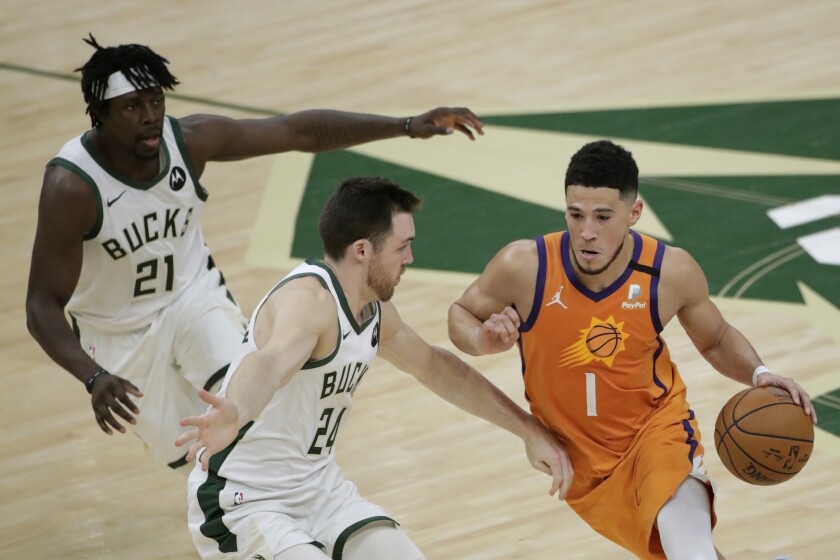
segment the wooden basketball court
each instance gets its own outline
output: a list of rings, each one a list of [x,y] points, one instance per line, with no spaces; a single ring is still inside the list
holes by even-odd
[[[586,2],[467,0],[450,2],[345,0],[341,1],[162,2],[42,1],[6,0],[0,18],[0,96],[3,100],[0,181],[2,248],[0,346],[6,373],[0,414],[6,427],[0,436],[0,554],[2,558],[166,560],[197,558],[185,525],[185,477],[156,464],[132,435],[107,437],[96,427],[84,388],[48,359],[26,331],[24,302],[43,166],[67,140],[89,127],[78,82],[67,79],[93,52],[81,39],[91,31],[102,44],[145,43],[167,58],[182,86],[167,100],[170,115],[212,112],[243,118],[319,107],[409,116],[440,105],[467,105],[479,115],[840,97],[840,4],[834,1]],[[631,556],[590,530],[566,505],[548,497],[549,479],[529,468],[521,442],[442,401],[381,360],[356,394],[357,406],[336,452],[347,475],[370,500],[382,504],[431,559],[623,559]],[[799,476],[777,487],[750,487],[724,471],[713,449],[713,425],[719,408],[741,387],[717,374],[702,360],[674,321],[664,336],[689,386],[689,399],[698,416],[706,448],[706,463],[718,485],[716,544],[729,560],[761,560],[784,554],[798,560],[837,559],[838,438],[818,428],[814,458]],[[253,257],[259,211],[269,183],[283,192],[285,156],[209,166],[201,180],[210,193],[203,228],[215,258],[246,314],[288,269],[290,261],[267,262]],[[795,377],[815,396],[840,387],[840,342],[825,325],[840,330],[840,313],[830,306],[813,322],[791,305],[731,302],[723,310],[776,372]],[[447,308],[461,293],[472,276],[408,270],[394,300],[406,321],[431,342],[450,348],[445,323]],[[467,360],[524,406],[517,354]],[[568,153],[556,153],[558,199]],[[433,140],[463,150],[464,137]],[[488,125],[484,141],[503,132]],[[398,139],[408,152],[419,140]],[[826,267],[839,281],[840,270]]]

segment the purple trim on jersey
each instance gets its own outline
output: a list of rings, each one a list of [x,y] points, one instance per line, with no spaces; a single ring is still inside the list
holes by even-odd
[[[547,261],[545,241],[543,236],[535,237],[538,255],[538,275],[536,281],[534,297],[530,314],[525,323],[519,327],[520,333],[529,331],[536,322],[540,310],[545,284],[545,280],[547,272]],[[524,370],[524,362],[523,364],[523,372]]]
[[[693,466],[693,461],[695,452],[699,442],[695,438],[695,433],[689,422],[695,418],[693,410],[689,409],[689,417],[687,420],[683,420],[683,428],[687,435],[686,443],[690,445],[690,449],[688,457],[689,461]]]
[[[656,342],[657,340],[658,347],[653,356],[652,363],[653,380],[655,384],[663,390],[663,397],[668,393],[668,389],[662,382],[659,378],[656,373],[656,363],[664,348],[664,343],[662,339],[657,335]]]
[[[600,301],[616,292],[628,280],[629,276],[633,273],[633,269],[628,266],[622,275],[610,286],[599,292],[594,292],[590,290],[579,281],[574,271],[571,260],[569,248],[570,241],[568,230],[562,234],[561,241],[561,253],[563,266],[566,274],[572,284],[577,290],[590,299],[596,302]],[[642,241],[641,237],[637,232],[630,230],[634,238],[634,250],[630,261],[637,261],[642,251]]]
[[[650,288],[651,292],[651,305],[650,310],[652,322],[657,334],[661,333],[664,328],[661,322],[658,307],[658,284],[661,276],[661,267],[666,245],[658,240],[653,264],[653,268],[660,271],[660,275],[652,275]]]
[[[522,346],[522,338],[520,337],[516,342],[520,357],[521,362],[522,374],[524,380],[525,370],[526,372],[526,366],[524,356],[524,352]],[[532,401],[526,390],[523,390],[524,396],[527,402],[531,403]]]

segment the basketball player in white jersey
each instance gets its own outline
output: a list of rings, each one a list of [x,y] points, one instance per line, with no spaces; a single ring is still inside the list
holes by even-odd
[[[187,459],[199,458],[189,480],[189,526],[202,559],[231,558],[289,560],[343,559],[348,560],[413,560],[425,557],[381,508],[360,497],[354,484],[344,479],[335,460],[334,446],[350,415],[354,396],[377,352],[446,400],[523,438],[531,465],[553,476],[550,492],[563,496],[571,479],[570,463],[557,439],[475,370],[447,350],[430,346],[402,321],[390,299],[407,265],[413,262],[412,247],[415,231],[412,214],[421,201],[413,194],[384,179],[362,177],[345,181],[327,202],[318,223],[326,254],[324,261],[310,259],[290,273],[265,296],[254,312],[244,340],[217,396],[202,390],[201,396],[211,406],[204,415],[184,419],[181,425],[194,427],[177,439],[178,446],[193,440]]]
[[[81,69],[81,85],[93,128],[68,142],[48,164],[43,181],[26,304],[28,329],[49,356],[86,386],[98,425],[105,433],[124,432],[128,422],[160,461],[175,467],[185,464],[183,454],[171,444],[180,432],[179,418],[205,410],[195,389],[210,388],[222,378],[243,335],[245,320],[208,251],[199,224],[208,193],[198,181],[208,161],[227,161],[289,151],[321,152],[376,140],[404,136],[427,138],[459,130],[474,140],[473,129],[481,134],[482,123],[467,109],[437,109],[411,119],[321,110],[305,111],[281,117],[240,120],[197,114],[179,120],[165,115],[165,92],[178,84],[164,59],[142,44],[102,48],[92,36],[87,42],[96,52]],[[142,416],[133,398],[143,396]]]

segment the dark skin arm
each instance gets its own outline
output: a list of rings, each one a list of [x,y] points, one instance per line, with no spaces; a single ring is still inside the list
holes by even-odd
[[[83,235],[95,226],[99,204],[91,187],[75,174],[61,167],[49,167],[45,174],[39,209],[39,219],[33,251],[27,300],[27,324],[31,334],[53,360],[84,383],[100,368],[81,348],[64,314],[65,307],[77,285],[81,271]],[[208,161],[229,161],[288,151],[319,152],[338,149],[376,140],[406,136],[406,119],[327,110],[310,110],[279,117],[235,120],[225,117],[195,114],[179,121],[196,171],[201,176]],[[115,375],[104,375],[95,379],[92,403],[100,429],[111,435],[111,428],[126,431],[114,414],[131,424],[135,422],[132,415],[139,412],[129,396],[142,396],[139,390],[128,381]],[[468,109],[439,108],[411,118],[407,134],[420,138],[451,134],[457,129],[474,140],[472,129],[483,135],[481,121]],[[145,109],[142,118],[149,122],[164,111],[159,90],[131,95],[132,103]],[[104,127],[108,126],[110,114],[100,115]]]
[[[62,167],[50,166],[45,173],[39,205],[38,222],[32,255],[26,303],[27,325],[29,332],[53,360],[83,383],[89,380],[100,367],[81,347],[64,313],[64,309],[77,285],[81,270],[83,235],[94,227],[97,217],[97,202],[93,189],[74,173]],[[94,384],[91,401],[97,423],[105,433],[111,435],[113,428],[124,433],[125,429],[115,417],[114,412],[126,422],[136,423],[131,413],[140,413],[129,395],[141,397],[142,393],[133,384],[115,375],[100,375]]]
[[[288,115],[261,119],[234,119],[213,115],[192,115],[179,120],[197,173],[201,174],[207,161],[229,161],[289,151],[297,151],[315,153],[345,148],[373,141],[406,136],[405,119],[377,115],[329,110],[307,110]],[[411,118],[409,133],[418,138],[429,138],[439,135],[448,135],[457,130],[474,140],[473,129],[483,136],[483,124],[470,110],[463,108],[439,108]]]

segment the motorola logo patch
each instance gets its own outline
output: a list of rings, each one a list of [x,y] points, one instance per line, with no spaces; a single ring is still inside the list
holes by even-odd
[[[186,181],[186,174],[185,170],[177,166],[172,168],[170,173],[169,180],[170,186],[173,191],[179,191],[185,185]]]

